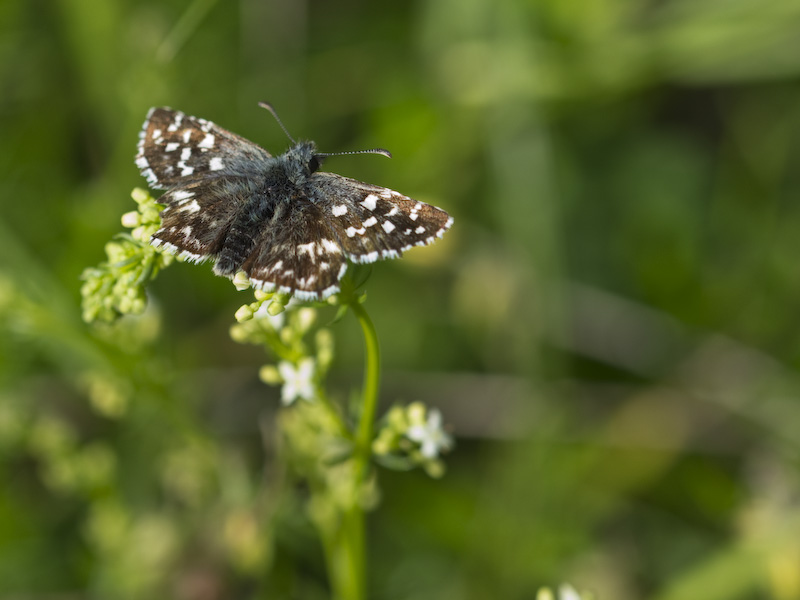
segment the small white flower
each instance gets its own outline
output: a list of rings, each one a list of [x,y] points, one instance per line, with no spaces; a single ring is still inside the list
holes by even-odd
[[[581,600],[581,597],[575,589],[571,585],[567,584],[562,584],[559,588],[559,600]]]
[[[285,361],[281,361],[278,365],[278,370],[283,381],[282,396],[282,404],[289,405],[299,398],[309,400],[314,399],[314,387],[313,383],[314,369],[314,360],[311,358],[303,358],[296,367],[292,363]]]
[[[422,455],[426,458],[433,459],[437,457],[440,451],[449,449],[453,444],[452,439],[442,428],[442,419],[440,411],[436,409],[432,409],[428,413],[427,421],[423,424],[412,425],[406,432],[406,436],[411,440],[420,444],[420,448]]]

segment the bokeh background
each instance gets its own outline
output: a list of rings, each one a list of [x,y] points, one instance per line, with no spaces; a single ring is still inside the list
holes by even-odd
[[[370,518],[370,587],[372,599],[531,599],[539,586],[569,581],[603,599],[798,599],[800,594],[800,5],[796,0],[422,0],[411,2],[258,0],[3,0],[0,11],[0,599],[167,598],[326,598],[322,555],[297,495],[270,485],[276,450],[273,425],[279,390],[258,383],[257,369],[268,360],[259,347],[237,345],[227,336],[235,309],[248,300],[206,266],[174,265],[151,288],[149,312],[107,331],[80,321],[79,273],[104,259],[103,244],[120,229],[119,215],[135,208],[129,192],[144,183],[133,163],[137,134],[149,106],[167,105],[210,119],[279,153],[288,143],[258,100],[272,101],[295,137],[314,139],[325,152],[387,146],[395,157],[355,156],[330,159],[326,169],[398,190],[449,210],[456,223],[442,242],[373,268],[368,303],[384,347],[383,403],[422,400],[440,408],[459,441],[441,481],[420,472],[381,472],[382,505]],[[362,350],[356,322],[345,318],[335,329],[338,352],[331,385],[343,391],[359,382]]]

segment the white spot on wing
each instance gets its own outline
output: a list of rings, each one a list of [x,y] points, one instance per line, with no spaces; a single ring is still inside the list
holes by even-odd
[[[377,224],[377,219],[373,216],[363,222],[363,226],[366,227],[371,227]]]
[[[418,217],[418,211],[422,208],[422,204],[418,201],[413,208],[409,216],[410,220],[416,221]]]
[[[150,243],[153,247],[160,248],[169,253],[174,254],[178,252],[178,248],[175,245],[155,237],[164,230],[160,230],[151,238]]]
[[[177,150],[179,147],[181,145],[175,142],[171,142],[167,144],[166,143],[165,149],[164,147],[165,152],[171,152]]]
[[[275,288],[275,284],[273,283],[250,277],[249,281],[254,288],[269,292],[273,291]]]
[[[213,148],[215,141],[215,137],[212,133],[207,133],[203,139],[197,145],[198,148],[209,148],[207,149]]]
[[[351,261],[358,263],[369,263],[374,262],[379,259],[379,254],[376,250],[363,255],[351,256]]]
[[[382,226],[386,233],[391,233],[395,228],[394,224],[388,221],[382,222]]]
[[[172,200],[179,202],[194,197],[194,192],[190,192],[183,190],[178,190],[171,194]]]
[[[367,195],[361,203],[362,206],[371,211],[375,210],[378,197],[374,194]]]
[[[184,147],[182,151],[181,152],[181,161],[185,161],[189,159],[191,155],[191,148],[189,147]]]
[[[191,129],[187,129],[183,131],[183,135],[182,136],[184,143],[188,144],[190,140],[191,136]]]
[[[182,250],[178,255],[178,257],[192,263],[199,263],[203,262],[208,259],[208,257],[190,252],[186,250]]]
[[[168,126],[167,131],[169,132],[173,132],[177,131],[181,124],[184,117],[183,113],[176,113],[174,121]]]
[[[331,240],[327,239],[320,239],[321,250],[322,249],[332,254],[340,254],[341,250],[340,246],[335,242]]]
[[[179,210],[182,212],[187,212],[193,214],[198,212],[202,209],[199,204],[196,200],[192,200],[191,202],[183,206]]]
[[[221,158],[217,157],[213,157],[209,162],[209,169],[212,171],[222,170],[224,168],[224,164]]]
[[[338,217],[342,216],[347,213],[348,210],[346,205],[342,204],[343,205],[338,205],[333,207],[332,209],[332,213],[334,216]]]
[[[415,229],[415,233],[417,234],[421,234],[425,232],[425,228],[424,226],[420,226]]]
[[[315,246],[314,241],[306,244],[298,244],[297,247],[298,255],[308,254],[313,261],[315,256],[314,247]]]
[[[366,231],[367,230],[363,227],[357,229],[351,226],[347,228],[346,232],[347,236],[352,238],[353,237],[357,234],[359,235],[363,235]]]

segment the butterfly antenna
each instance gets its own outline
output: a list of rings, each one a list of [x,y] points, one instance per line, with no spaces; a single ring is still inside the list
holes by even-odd
[[[263,108],[264,108],[270,112],[286,135],[293,144],[297,143],[289,133],[287,129],[282,122],[274,108],[270,103],[264,102],[259,102],[258,105]]]
[[[318,153],[317,156],[324,157],[343,155],[362,154],[379,154],[387,157],[392,158],[391,154],[388,150],[381,148],[375,148],[371,149],[355,151],[348,151],[332,153]]]
[[[380,148],[355,151],[348,151],[332,153],[319,153],[315,155],[321,157],[325,157],[341,155],[362,154],[379,154],[387,157],[392,158],[391,154],[388,150]],[[295,139],[291,136],[279,117],[273,106],[269,103],[265,102],[259,102],[258,105],[270,112],[286,135],[293,144],[296,143]]]

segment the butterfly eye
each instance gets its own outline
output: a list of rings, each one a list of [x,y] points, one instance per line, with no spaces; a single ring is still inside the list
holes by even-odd
[[[313,155],[309,161],[308,166],[309,172],[312,174],[317,171],[321,167],[324,157],[317,155]]]

